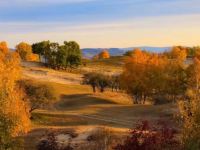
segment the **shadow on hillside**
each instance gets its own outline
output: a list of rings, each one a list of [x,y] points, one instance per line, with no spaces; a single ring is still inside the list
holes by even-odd
[[[82,108],[88,106],[94,105],[107,104],[117,104],[117,103],[110,101],[110,100],[97,97],[94,96],[90,94],[75,94],[71,95],[61,95],[60,99],[62,100],[55,104],[55,105],[58,111],[59,110],[72,110],[77,109],[81,107]]]
[[[75,111],[72,113],[66,111],[62,112],[63,111],[57,111],[49,113],[48,112],[44,113],[36,112],[33,115],[34,119],[33,121],[38,125],[52,127],[66,127],[87,126],[87,125],[94,126],[92,125],[98,126],[121,127],[125,127],[130,128],[137,124],[139,122],[137,121],[148,120],[151,122],[155,122],[159,120],[163,120],[168,122],[172,127],[177,126],[174,124],[173,111],[170,105],[160,106],[141,105],[129,106],[110,105],[109,107],[104,107],[100,106],[92,113],[81,112]],[[90,108],[86,108],[86,110],[89,109],[93,109],[92,107]],[[164,111],[167,110],[169,111]]]

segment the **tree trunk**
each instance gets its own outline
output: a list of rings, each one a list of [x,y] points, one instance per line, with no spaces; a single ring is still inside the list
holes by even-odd
[[[101,93],[105,92],[104,91],[104,87],[101,87],[100,90]]]
[[[93,93],[96,93],[96,86],[92,85]]]

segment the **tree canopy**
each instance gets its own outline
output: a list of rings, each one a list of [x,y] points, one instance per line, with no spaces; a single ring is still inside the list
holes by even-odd
[[[29,131],[30,124],[28,108],[29,108],[28,104],[24,101],[25,97],[23,90],[19,87],[16,84],[20,77],[21,72],[20,71],[20,61],[19,56],[16,52],[12,53],[6,53],[6,54],[1,51],[0,52],[0,104],[0,149],[8,149],[13,143],[13,138]]]
[[[63,45],[59,45],[59,44],[54,42],[52,43],[49,41],[41,41],[43,42],[35,43],[32,46],[33,52],[39,55],[44,57],[45,61],[45,63],[49,66],[53,68],[60,69],[64,69],[69,67],[71,68],[79,66],[81,63],[81,55],[82,55],[79,44],[77,42],[73,41],[68,41],[70,42],[64,41]]]

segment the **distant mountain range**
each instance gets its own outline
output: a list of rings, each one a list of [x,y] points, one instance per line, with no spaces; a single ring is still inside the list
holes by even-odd
[[[123,55],[126,51],[132,50],[136,48],[140,48],[142,50],[146,50],[152,52],[156,52],[160,53],[159,52],[167,51],[172,47],[154,47],[145,46],[141,47],[137,47],[121,48],[83,48],[82,51],[84,57],[87,58],[91,58],[96,55],[100,53],[101,51],[106,49],[107,50],[108,50],[111,56],[119,56]],[[14,51],[15,50],[14,48],[10,48],[10,50]]]
[[[158,52],[158,53],[160,52],[167,51],[172,47],[151,47],[146,46],[142,47],[137,47],[121,48],[86,48],[82,49],[83,56],[87,58],[91,58],[99,53],[103,50],[107,49],[109,52],[111,56],[118,56],[122,55],[127,51],[132,50],[136,48],[140,48],[140,49],[149,51],[154,52]]]

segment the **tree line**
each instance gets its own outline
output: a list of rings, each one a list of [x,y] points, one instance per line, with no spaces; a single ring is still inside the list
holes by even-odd
[[[200,139],[200,77],[200,55],[198,47],[192,48],[177,47],[173,47],[170,51],[157,54],[144,51],[137,49],[130,51],[126,54],[125,63],[123,69],[123,73],[118,76],[117,84],[119,84],[120,89],[125,91],[132,96],[133,100],[136,104],[144,104],[148,100],[153,100],[156,102],[177,102],[179,110],[179,112],[175,115],[179,116],[179,120],[183,126],[180,136],[180,141],[174,138],[174,133],[169,130],[165,127],[162,131],[163,138],[160,144],[160,136],[151,134],[151,136],[147,135],[143,135],[141,128],[137,128],[137,133],[131,132],[133,138],[128,137],[128,140],[122,145],[119,144],[115,149],[126,150],[126,149],[135,147],[137,149],[143,149],[145,145],[147,148],[160,149],[159,145],[160,146],[164,147],[168,146],[172,147],[173,146],[178,149],[190,150],[192,149],[197,150],[200,146],[199,138]],[[104,87],[110,87],[111,84],[109,76],[102,74],[91,73],[90,75],[85,75],[86,83],[91,85],[95,90],[95,87],[102,89],[100,82],[106,83]],[[185,61],[188,56],[191,56],[193,59],[191,64],[186,64]],[[141,135],[143,139],[141,145],[138,145],[138,139],[141,139]],[[168,138],[168,145],[164,143],[166,139],[164,138]],[[151,145],[152,139],[155,139],[156,143],[155,142]],[[159,134],[160,131],[154,131],[155,134]],[[145,122],[144,126],[147,127]],[[151,132],[148,128],[147,130]]]
[[[59,43],[47,41],[41,41],[43,42],[34,43],[32,46],[33,53],[38,54],[39,56],[44,58],[44,62],[50,67],[54,68],[55,69],[60,69],[73,68],[79,66],[81,63],[82,51],[81,53],[80,47],[78,43],[74,41],[68,41],[70,42],[64,41],[63,45],[59,45]]]
[[[96,88],[100,89],[101,92],[105,92],[105,88],[115,88],[126,91],[130,95],[131,95],[135,103],[145,103],[147,99],[155,102],[164,101],[174,101],[178,99],[185,98],[185,93],[191,84],[192,79],[195,75],[195,74],[190,71],[192,66],[199,60],[199,55],[194,55],[194,63],[190,64],[184,64],[188,53],[187,48],[181,47],[173,47],[170,51],[161,53],[154,53],[137,49],[130,51],[126,54],[123,69],[123,73],[119,75],[113,75],[111,76],[100,73],[89,73],[84,76],[84,83],[92,86],[94,92],[96,92]],[[198,75],[197,71],[196,75]]]
[[[21,76],[20,55],[25,54],[18,51],[13,51],[15,52],[10,51],[8,47],[6,42],[0,42],[0,150],[15,149],[20,149],[21,142],[15,137],[21,136],[27,133],[30,129],[31,123],[30,119],[32,118],[31,113],[36,109],[45,107],[53,103],[56,99],[55,93],[51,86],[43,84],[35,84],[34,82],[23,80],[22,81]],[[22,51],[21,45],[23,48],[24,42],[17,47]],[[16,147],[17,144],[19,147]],[[27,55],[22,55],[25,56]]]
[[[61,45],[59,45],[59,43],[47,41],[40,41],[42,42],[35,43],[31,45],[25,42],[21,42],[18,44],[17,44],[15,48],[21,59],[25,61],[41,61],[47,65],[49,67],[56,69],[76,68],[77,67],[82,64],[81,63],[82,53],[80,49],[80,47],[78,43],[74,41],[68,41],[70,42],[64,41],[65,42]],[[5,44],[7,42],[3,42],[5,46]]]
[[[111,88],[113,92],[115,89],[115,91],[119,91],[120,89],[120,76],[118,75],[106,75],[101,73],[91,72],[90,73],[86,73],[83,78],[83,84],[86,84],[91,86],[92,88],[94,93],[95,93],[97,92],[97,88],[102,94],[106,89],[107,88]]]

